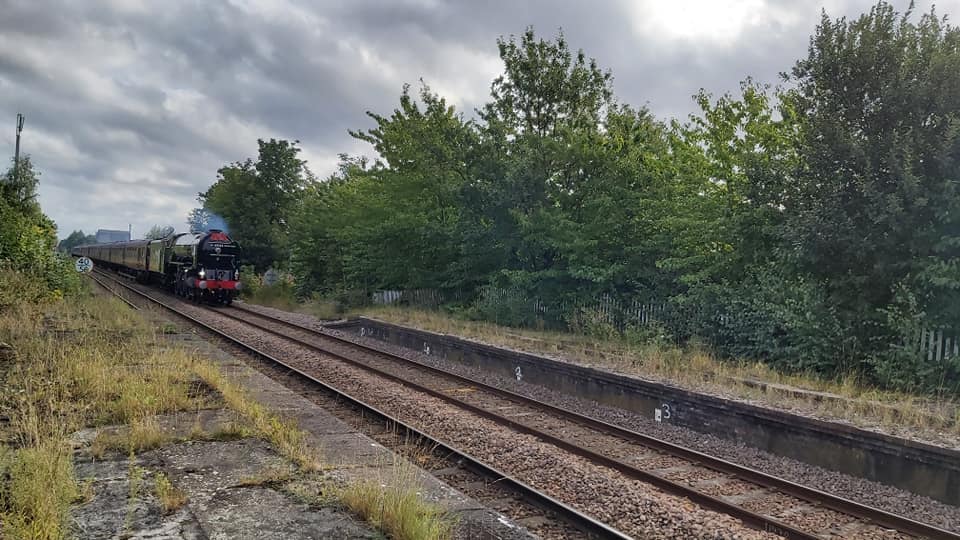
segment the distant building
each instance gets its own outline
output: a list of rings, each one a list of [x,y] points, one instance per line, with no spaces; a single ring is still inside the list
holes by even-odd
[[[129,231],[125,230],[113,230],[99,229],[96,233],[96,243],[104,243],[124,241],[130,241],[130,236]]]

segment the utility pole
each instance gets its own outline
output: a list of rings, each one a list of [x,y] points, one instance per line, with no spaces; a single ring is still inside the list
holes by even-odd
[[[20,142],[20,138],[24,123],[25,118],[23,114],[18,113],[17,116],[16,133],[15,154],[14,173],[13,178],[14,182],[19,181],[19,164]]]

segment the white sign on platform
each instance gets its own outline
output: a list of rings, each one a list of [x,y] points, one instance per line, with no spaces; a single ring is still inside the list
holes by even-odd
[[[87,273],[93,270],[94,264],[90,258],[86,257],[81,257],[76,260],[75,265],[76,271],[80,273]]]

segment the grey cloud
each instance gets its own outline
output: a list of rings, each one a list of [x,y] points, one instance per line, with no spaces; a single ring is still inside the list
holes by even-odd
[[[644,17],[643,2],[558,2],[549,0],[477,2],[379,2],[370,0],[263,2],[171,2],[119,8],[110,3],[7,0],[0,18],[0,110],[10,122],[17,111],[28,115],[23,145],[42,173],[41,202],[65,235],[74,229],[117,228],[131,222],[140,233],[157,222],[183,226],[186,212],[224,164],[255,155],[257,137],[300,139],[319,176],[328,175],[337,152],[370,152],[364,145],[348,137],[346,130],[370,127],[365,110],[387,113],[395,107],[402,84],[424,80],[470,115],[487,97],[490,80],[498,71],[496,39],[534,26],[540,35],[552,37],[561,26],[571,47],[581,49],[614,73],[614,86],[620,102],[647,106],[659,117],[684,117],[695,108],[690,96],[702,87],[715,94],[737,90],[739,81],[749,75],[771,84],[806,52],[807,40],[820,16],[820,6],[786,0],[767,0],[759,13],[787,13],[789,17],[763,17],[722,46],[700,37],[670,40],[658,29],[639,31],[636,17]],[[865,0],[826,0],[829,14],[856,16],[873,4]],[[0,142],[12,151],[12,129],[0,129]],[[960,0],[939,7],[939,13],[960,12]]]

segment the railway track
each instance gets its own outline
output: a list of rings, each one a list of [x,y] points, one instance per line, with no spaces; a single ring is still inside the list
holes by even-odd
[[[370,347],[238,306],[230,309],[216,309],[216,313],[422,392],[522,433],[529,434],[574,454],[671,493],[685,497],[705,507],[737,517],[751,526],[789,538],[844,538],[858,536],[869,538],[903,537],[887,532],[891,529],[911,536],[958,539],[960,535],[845,499],[613,425],[603,422]]]
[[[243,317],[227,312],[226,316],[254,326],[387,377],[556,445],[567,450],[673,493],[684,496],[709,508],[732,515],[760,528],[790,538],[851,537],[875,525],[919,537],[958,539],[960,535],[849,500],[595,419],[371,347],[235,305],[234,310],[244,311]],[[792,517],[782,520],[752,509],[748,506],[781,510],[785,507],[791,508]],[[349,355],[351,348],[366,355],[362,362]],[[509,413],[501,414],[506,401],[513,408]],[[717,474],[703,474],[699,468],[706,468]],[[570,422],[577,424],[583,429],[571,429]],[[455,391],[449,390],[451,381],[456,383]],[[637,444],[649,450],[637,452]]]
[[[416,459],[420,466],[471,496],[491,502],[490,506],[512,517],[532,531],[554,538],[578,538],[626,540],[629,536],[486,464],[443,440],[429,435],[371,404],[352,396],[277,358],[221,331],[209,324],[99,270],[89,274],[92,280],[135,310],[142,308],[123,294],[129,293],[171,312],[262,361],[271,375],[289,386],[298,386],[297,390],[341,418],[347,418],[354,426],[384,445],[410,458]]]

